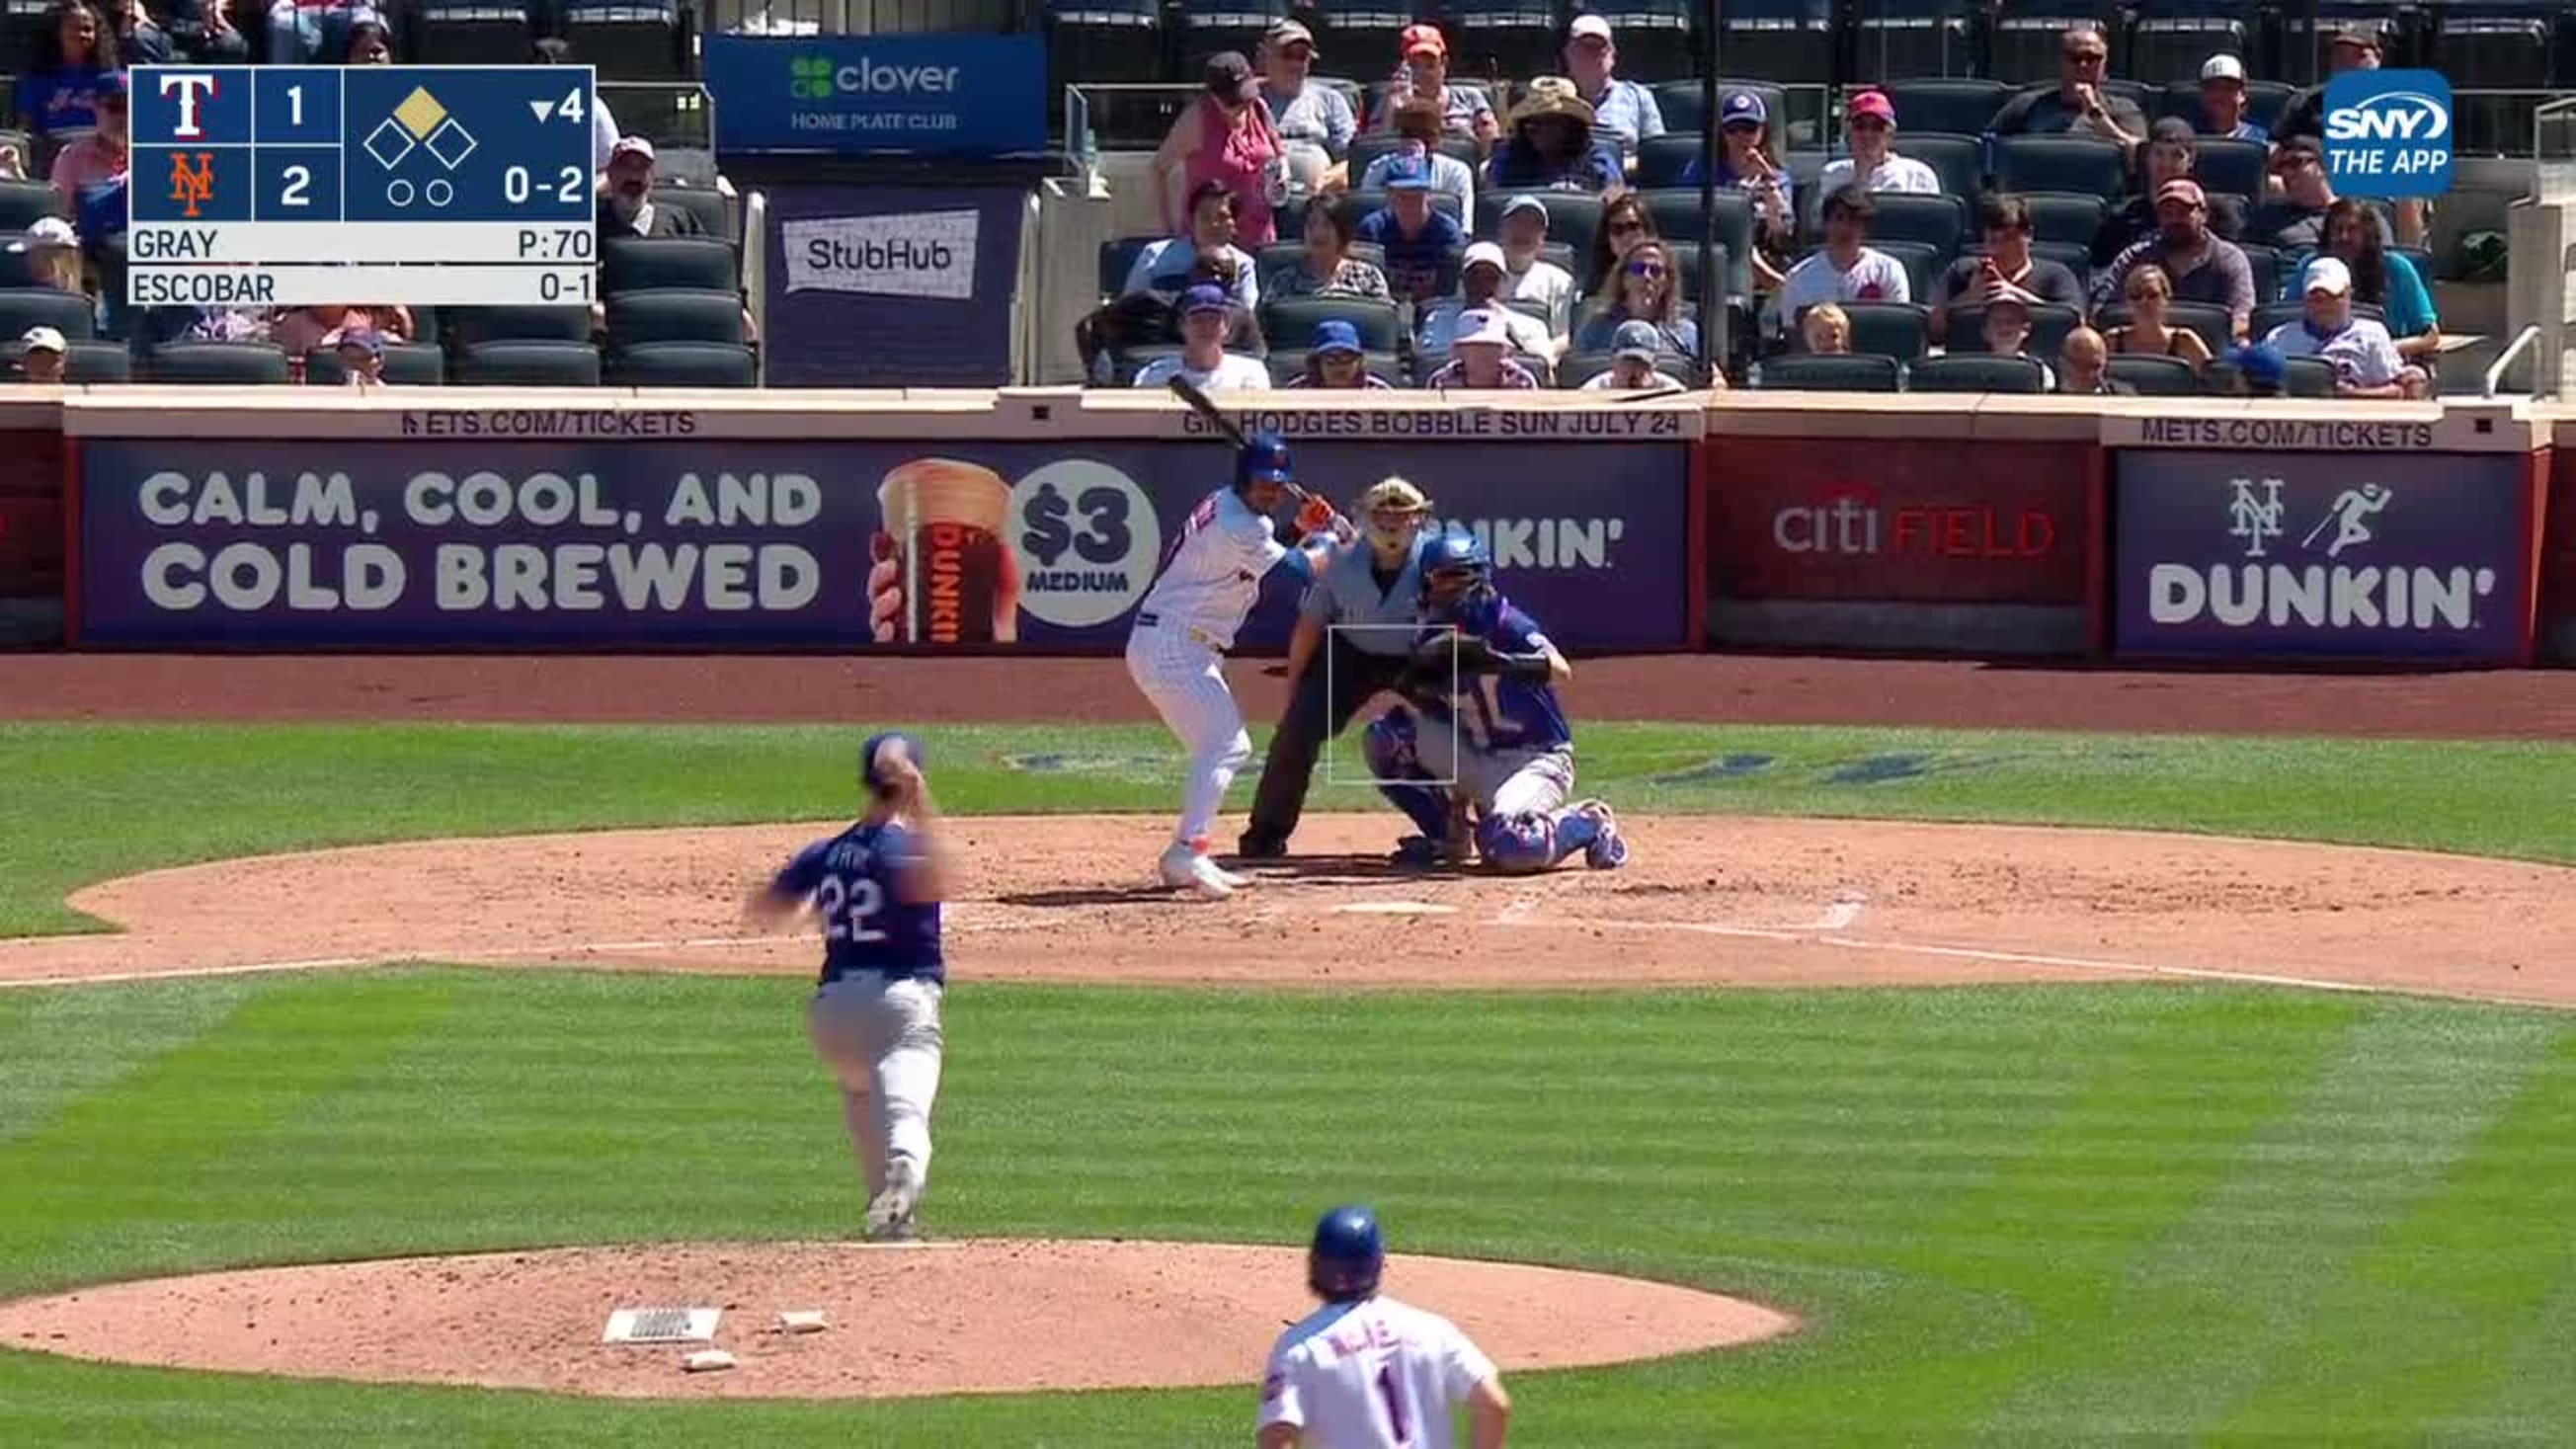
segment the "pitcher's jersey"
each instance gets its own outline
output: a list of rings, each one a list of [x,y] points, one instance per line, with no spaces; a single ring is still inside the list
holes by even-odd
[[[1305,1449],[1446,1449],[1453,1443],[1452,1412],[1482,1382],[1495,1375],[1494,1365],[1451,1322],[1381,1295],[1355,1304],[1329,1304],[1280,1335],[1268,1364],[1258,1428],[1281,1422],[1300,1426]]]
[[[890,821],[878,825],[856,824],[839,835],[802,848],[774,877],[773,888],[783,894],[810,899],[824,921],[825,959],[818,985],[828,985],[846,975],[875,970],[893,978],[918,978],[944,983],[940,903],[912,904],[899,899],[896,876],[919,858],[915,843],[903,825]]]
[[[1140,612],[1154,614],[1162,629],[1202,629],[1221,648],[1230,647],[1242,621],[1257,602],[1261,580],[1289,551],[1277,540],[1271,521],[1251,508],[1231,486],[1208,495],[1195,507],[1183,525],[1167,564],[1141,604]]]
[[[1482,753],[1555,749],[1572,744],[1570,725],[1552,686],[1487,674],[1459,677],[1459,693],[1449,709],[1425,701],[1424,714],[1434,722],[1445,725],[1455,712],[1460,742]],[[1495,605],[1495,624],[1480,635],[1498,652],[1519,655],[1540,651],[1549,641],[1532,619],[1504,601]]]

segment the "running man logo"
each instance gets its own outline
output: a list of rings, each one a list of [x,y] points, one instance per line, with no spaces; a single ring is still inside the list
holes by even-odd
[[[186,219],[198,219],[201,206],[213,202],[215,187],[211,152],[194,153],[194,169],[190,168],[190,153],[178,152],[172,154],[169,200],[184,204]]]

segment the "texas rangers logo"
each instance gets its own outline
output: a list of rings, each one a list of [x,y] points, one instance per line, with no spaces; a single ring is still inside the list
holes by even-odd
[[[2375,482],[2341,492],[2327,513],[2303,539],[2303,546],[2314,547],[2320,535],[2332,524],[2336,534],[2326,547],[2327,558],[2336,558],[2347,547],[2370,542],[2376,537],[2369,521],[2393,500],[2393,490]]]
[[[210,73],[179,73],[158,76],[158,93],[165,98],[175,97],[177,114],[171,135],[177,141],[205,140],[206,130],[203,121],[203,104],[217,94],[217,78]]]
[[[2246,558],[2264,558],[2266,541],[2282,536],[2282,479],[2266,479],[2258,486],[2252,479],[2232,479],[2233,496],[2229,508],[2232,523],[2228,536],[2246,540]]]
[[[186,218],[193,219],[200,217],[200,206],[213,200],[215,185],[211,164],[214,158],[211,152],[194,153],[195,166],[191,169],[189,153],[173,152],[168,200],[184,204]]]

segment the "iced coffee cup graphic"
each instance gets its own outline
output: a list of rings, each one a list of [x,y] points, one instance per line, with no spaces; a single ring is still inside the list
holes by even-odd
[[[869,586],[872,629],[876,642],[939,646],[1016,642],[1020,589],[1018,566],[1006,536],[1011,508],[1011,487],[993,470],[957,459],[921,458],[902,463],[886,475],[877,490],[883,529],[873,540]]]

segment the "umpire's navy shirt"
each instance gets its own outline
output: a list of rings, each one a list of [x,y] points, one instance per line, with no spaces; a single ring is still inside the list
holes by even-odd
[[[1328,638],[1338,637],[1364,653],[1396,658],[1410,653],[1419,629],[1420,559],[1430,531],[1418,532],[1402,569],[1383,586],[1376,570],[1376,554],[1365,538],[1337,552],[1303,597],[1301,618],[1328,626]],[[1362,625],[1367,627],[1330,631],[1333,625]]]

